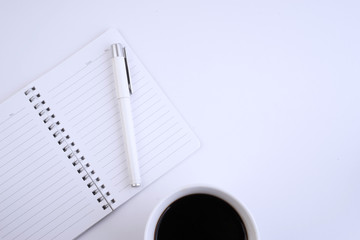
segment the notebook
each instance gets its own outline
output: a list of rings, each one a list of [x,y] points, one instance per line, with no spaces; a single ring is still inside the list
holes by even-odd
[[[135,55],[117,30],[110,29],[59,65],[15,94],[0,105],[0,239],[73,239],[110,213],[198,149],[200,145],[197,138],[177,112]],[[110,45],[118,42],[126,46],[132,81],[133,93],[131,100],[142,182],[142,188],[131,188],[129,179],[122,138],[120,119],[117,106],[111,60]]]

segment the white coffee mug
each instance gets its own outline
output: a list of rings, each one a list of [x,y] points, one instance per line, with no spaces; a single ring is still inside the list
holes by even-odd
[[[185,196],[192,194],[206,194],[214,196],[219,198],[223,200],[232,206],[237,212],[240,216],[245,226],[246,231],[248,240],[258,240],[258,234],[255,222],[249,213],[244,206],[238,200],[226,193],[216,188],[208,186],[189,186],[191,187],[186,187],[171,194],[159,203],[151,213],[146,225],[145,230],[144,236],[144,240],[154,240],[155,232],[158,221],[165,209],[175,201]]]

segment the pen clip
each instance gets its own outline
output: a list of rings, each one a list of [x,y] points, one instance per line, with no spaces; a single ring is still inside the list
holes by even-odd
[[[128,65],[126,51],[124,46],[122,49],[123,50],[123,54],[124,58],[126,71],[128,86],[130,95],[132,95],[133,91],[132,90],[132,86],[131,82],[129,69]]]

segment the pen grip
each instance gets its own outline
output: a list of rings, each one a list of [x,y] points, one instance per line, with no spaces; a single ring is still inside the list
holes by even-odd
[[[131,109],[130,100],[129,98],[118,98],[118,105],[120,109],[120,115],[122,127],[124,147],[125,149],[125,153],[127,160],[129,173],[131,180],[131,186],[139,186],[141,183],[139,168],[137,151],[136,144],[135,133],[134,129],[132,113]]]

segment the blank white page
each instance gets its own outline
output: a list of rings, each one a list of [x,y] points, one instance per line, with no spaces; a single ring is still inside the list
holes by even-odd
[[[152,78],[131,50],[117,30],[109,30],[70,58],[49,74],[40,79],[45,92],[56,108],[56,112],[61,113],[61,117],[73,134],[88,158],[98,167],[100,172],[105,176],[107,185],[111,187],[112,192],[116,199],[115,208],[175,166],[199,148],[199,141],[173,107]],[[115,92],[111,58],[110,45],[119,42],[126,46],[133,88],[131,99],[142,183],[142,188],[131,188],[129,180],[122,138],[122,132]],[[67,69],[65,73],[61,69]]]
[[[27,96],[21,91],[0,105],[0,196],[0,239],[73,239],[101,219],[110,212],[110,208],[104,210],[86,185],[86,182],[82,180],[80,175],[61,149],[52,135],[43,122],[43,118],[38,115],[39,110],[33,108],[34,104],[29,102]]]

